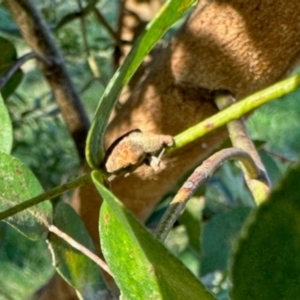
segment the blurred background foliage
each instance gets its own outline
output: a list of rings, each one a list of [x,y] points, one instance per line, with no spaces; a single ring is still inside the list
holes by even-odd
[[[185,211],[167,239],[167,247],[184,262],[191,271],[202,280],[218,299],[227,299],[228,275],[226,270],[230,248],[246,217],[253,207],[253,201],[245,186],[240,170],[235,163],[226,163],[207,184],[205,190],[201,188],[189,203]],[[46,190],[61,184],[75,177],[79,164],[74,145],[64,124],[50,90],[34,61],[32,60],[22,66],[23,76],[21,84],[6,100],[14,130],[14,142],[12,154],[20,159],[31,168]],[[59,0],[35,0],[36,5],[41,10],[65,57],[70,74],[81,96],[89,116],[91,118],[106,84],[113,74],[112,59],[114,51],[114,43],[108,32],[97,20],[93,14],[86,15],[86,35],[89,55],[94,58],[101,76],[96,78],[88,62],[88,55],[80,22],[78,18],[58,28],[56,27],[66,15],[78,11],[78,1],[74,0],[65,1]],[[299,156],[300,146],[300,91],[296,92],[274,101],[257,110],[246,122],[252,137],[256,142],[273,184],[276,185],[291,165],[295,164]],[[1,222],[0,229],[0,299],[23,299],[46,281],[53,272],[50,256],[45,242],[32,242]],[[0,36],[12,42],[16,49],[18,58],[30,51],[23,40],[18,29],[4,5],[0,3]],[[116,27],[118,12],[117,0],[101,0],[96,5],[112,28]],[[179,185],[160,203],[148,222],[148,227],[153,228]],[[168,33],[167,38],[171,37],[173,30]]]

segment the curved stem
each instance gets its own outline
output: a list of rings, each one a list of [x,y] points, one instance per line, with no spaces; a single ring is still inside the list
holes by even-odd
[[[98,1],[99,0],[93,0],[89,2],[84,9],[83,7],[79,12],[73,12],[66,15],[59,21],[55,28],[55,31],[57,31],[70,22],[87,15],[93,10],[96,5]]]
[[[235,147],[241,149],[245,151],[251,156],[255,163],[265,174],[265,178],[268,178],[267,182],[263,182],[259,180],[252,179],[248,171],[243,165],[241,166],[243,171],[245,180],[248,187],[251,192],[256,203],[258,205],[265,201],[269,195],[271,186],[266,170],[254,145],[248,134],[246,126],[242,117],[227,124],[227,127],[232,144]],[[220,90],[215,92],[215,102],[219,109],[221,110],[225,109],[233,104],[235,100],[229,91]]]
[[[64,184],[58,187],[52,189],[37,196],[23,202],[8,209],[4,211],[0,212],[0,221],[11,216],[24,210],[30,207],[38,204],[44,201],[49,200],[58,196],[68,191],[76,188],[80,186],[88,183],[91,182],[91,175],[87,174],[72,181]]]
[[[37,58],[40,59],[46,63],[50,64],[50,62],[46,60],[47,59],[43,57],[39,54],[35,52],[31,52],[27,54],[26,54],[18,59],[16,61],[5,73],[0,79],[0,92],[2,89],[11,77],[18,71],[21,66],[29,60],[33,58]]]
[[[171,229],[178,218],[188,200],[199,187],[201,184],[205,183],[222,164],[226,161],[235,159],[240,161],[247,170],[251,177],[261,181],[266,182],[265,173],[257,167],[251,156],[248,153],[241,149],[233,148],[228,148],[219,151],[203,162],[202,165],[195,169],[191,176],[187,180],[180,189],[172,200],[167,210],[160,221],[155,231],[155,235],[160,241],[164,241],[168,233]]]

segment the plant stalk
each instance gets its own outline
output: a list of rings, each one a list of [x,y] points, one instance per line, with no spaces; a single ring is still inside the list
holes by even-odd
[[[27,200],[4,211],[0,212],[0,221],[20,212],[28,208],[38,204],[44,201],[49,200],[58,196],[68,191],[76,188],[82,185],[87,184],[91,182],[91,174],[87,174],[74,180],[70,182],[64,184],[58,187],[56,187],[52,189],[37,196]]]
[[[185,146],[199,138],[220,127],[234,120],[239,118],[262,105],[272,100],[283,96],[295,90],[300,87],[300,73],[277,83],[244,99],[239,101],[231,106],[208,118],[174,137],[174,145],[166,150],[166,154],[172,152]]]
[[[227,160],[239,160],[247,170],[251,178],[265,182],[269,179],[265,178],[265,173],[257,166],[252,158],[248,153],[241,149],[233,148],[229,148],[218,151],[202,163],[202,165],[195,169],[192,174],[183,185],[172,200],[167,210],[160,221],[155,231],[155,236],[162,242],[163,242],[184,208],[187,202],[198,188],[210,178],[216,170],[218,168]]]
[[[263,181],[257,180],[251,176],[246,168],[241,163],[241,167],[243,171],[246,183],[250,190],[257,205],[261,204],[261,203],[267,199],[270,192],[271,184],[267,174],[266,170],[254,145],[248,134],[243,118],[239,118],[239,119],[232,121],[227,124],[227,127],[232,144],[235,147],[243,150],[247,152],[252,158],[261,171],[265,173],[264,177],[268,179],[267,182]],[[215,91],[215,102],[220,110],[225,109],[233,104],[235,100],[231,94],[227,91]]]

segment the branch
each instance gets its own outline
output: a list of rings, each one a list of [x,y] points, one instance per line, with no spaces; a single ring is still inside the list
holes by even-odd
[[[188,200],[199,187],[201,184],[205,183],[222,164],[226,161],[236,159],[240,161],[247,170],[248,173],[251,174],[251,178],[266,182],[267,180],[265,173],[260,170],[248,153],[241,149],[233,148],[228,148],[219,151],[203,162],[201,166],[195,169],[191,176],[187,180],[180,189],[172,200],[167,210],[160,221],[155,231],[155,235],[159,240],[163,242],[179,216]]]
[[[44,62],[40,62],[40,66],[52,90],[68,129],[71,134],[78,151],[80,157],[84,159],[84,151],[85,141],[89,126],[89,121],[82,105],[81,100],[67,71],[66,66],[61,53],[56,44],[40,13],[31,0],[6,0],[9,8],[26,41],[33,50],[35,52],[51,61],[50,65]]]
[[[278,159],[283,163],[288,163],[295,164],[299,162],[296,160],[291,159],[285,156],[270,150],[271,149],[268,149],[264,147],[263,149],[262,147],[262,151],[263,151],[271,156],[273,156]]]
[[[286,79],[252,95],[232,105],[228,108],[212,116],[192,127],[181,133],[174,138],[174,145],[166,150],[166,154],[174,151],[185,146],[190,143],[216,129],[232,121],[233,120],[237,119],[271,100],[281,97],[299,88],[300,84],[300,73],[294,76]]]
[[[86,53],[87,59],[88,64],[92,73],[95,78],[100,78],[101,76],[97,63],[95,59],[91,54],[89,44],[88,45],[87,32],[86,27],[85,16],[86,15],[82,14],[80,16],[80,24],[83,40],[84,48]],[[83,10],[81,0],[77,0],[77,2],[80,12],[84,11]]]
[[[50,64],[50,62],[40,55],[34,52],[31,52],[23,56],[16,60],[16,61],[5,73],[0,79],[0,92],[2,89],[13,75],[15,74],[24,63],[33,58],[37,58],[40,59],[46,63]]]
[[[58,187],[52,189],[37,196],[25,201],[10,208],[4,211],[0,212],[0,221],[20,212],[28,208],[38,204],[44,201],[49,200],[58,196],[70,190],[72,190],[80,186],[91,182],[91,178],[90,174],[87,174],[72,181],[64,184]]]
[[[270,191],[270,186],[271,186],[266,170],[254,145],[248,134],[244,121],[242,118],[232,121],[227,124],[227,127],[232,144],[235,147],[243,150],[247,152],[252,158],[255,163],[265,174],[265,178],[267,178],[267,182],[263,182],[259,180],[253,179],[251,175],[248,171],[243,165],[241,166],[243,171],[245,180],[248,187],[252,194],[256,204],[260,204],[268,198]],[[236,101],[228,91],[220,90],[215,92],[214,91],[215,98],[215,102],[219,109],[222,110],[232,105]]]
[[[97,20],[107,31],[110,35],[111,37],[114,41],[116,45],[121,46],[122,46],[122,43],[115,31],[114,31],[98,9],[96,7],[98,0],[94,0],[89,3],[85,8],[81,8],[78,12],[74,12],[67,15],[62,18],[56,26],[55,28],[56,32],[58,30],[70,22],[71,22],[79,18],[83,18],[89,14],[91,12],[93,12]]]
[[[93,9],[93,12],[95,16],[98,21],[107,31],[110,35],[111,37],[114,41],[116,45],[121,47],[122,46],[122,42],[119,38],[117,34],[111,27],[101,13],[95,6]]]
[[[74,248],[82,253],[96,263],[101,268],[111,276],[113,276],[109,268],[105,262],[91,251],[87,248],[81,244],[55,226],[51,225],[48,227],[49,231],[53,233],[66,242]]]
[[[90,1],[86,7],[77,12],[75,12],[68,14],[61,19],[58,23],[55,28],[55,31],[59,30],[61,28],[70,22],[72,22],[72,21],[87,15],[92,11],[96,4],[97,4],[98,0],[92,0],[94,1]]]

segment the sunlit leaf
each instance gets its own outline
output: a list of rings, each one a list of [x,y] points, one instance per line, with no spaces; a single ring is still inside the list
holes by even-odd
[[[16,158],[4,153],[0,153],[0,211],[3,211],[15,205],[35,196],[42,193],[43,190],[40,184],[32,172],[21,162]],[[41,203],[15,215],[5,220],[29,238],[32,239],[37,239],[41,237],[45,237],[47,234],[47,223],[51,223],[52,207],[49,201],[45,201]]]
[[[126,85],[145,57],[163,35],[197,0],[169,0],[162,8],[160,13],[152,21],[146,28],[144,32],[138,39],[132,47],[131,51],[122,65],[117,71],[109,83],[99,103],[89,134],[87,141],[86,154],[88,162],[91,167],[96,167],[100,165],[104,157],[103,138],[110,115],[118,96],[122,89]]]
[[[243,225],[245,220],[250,213],[251,209],[246,207],[241,207],[233,209],[214,218],[204,226],[203,230],[202,239],[202,246],[201,253],[202,257],[201,264],[201,275],[203,276],[211,272],[218,271],[222,271],[227,269],[228,265],[229,254],[231,250],[236,237],[240,231]]]
[[[156,240],[150,232],[135,219],[132,215],[114,196],[114,195],[101,184],[101,175],[97,172],[93,172],[93,180],[99,192],[105,201],[101,209],[100,224],[102,249],[107,262],[122,293],[122,299],[128,299],[132,300],[137,299],[192,299],[201,299],[203,300],[214,299],[212,295],[208,293],[196,277],[160,243]]]
[[[10,153],[12,147],[13,137],[12,126],[10,118],[6,107],[4,104],[1,94],[0,95],[0,152],[9,153]]]
[[[300,187],[299,183],[300,173],[300,167],[291,171],[282,183],[281,187],[271,194],[270,199],[261,205],[258,209],[249,225],[241,237],[236,251],[233,257],[232,276],[232,285],[231,297],[235,300],[248,300],[252,299],[261,300],[283,300],[298,299],[300,294],[300,240],[299,236],[300,224]]]
[[[3,75],[14,62],[15,62],[17,58],[17,54],[16,50],[14,46],[11,42],[6,39],[2,37],[0,37],[0,47],[1,51],[0,60],[0,80]],[[3,98],[6,99],[11,95],[20,83],[22,80],[23,76],[23,72],[19,69],[9,80],[6,84],[1,91]]]
[[[64,240],[52,233],[51,232],[49,240],[53,255],[53,262],[60,275],[71,285],[76,289],[81,299],[90,300],[99,299],[100,295],[107,292],[106,287],[101,274],[100,267],[86,256],[74,248]],[[78,242],[93,252],[95,252],[93,242],[80,218],[72,208],[72,207],[64,203],[59,203],[55,208],[53,223],[54,225]]]

